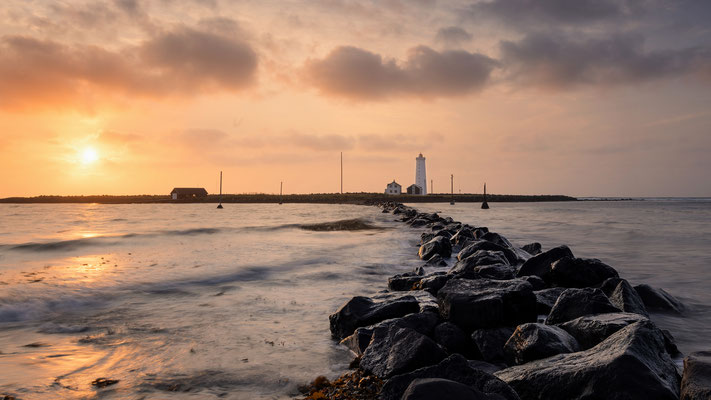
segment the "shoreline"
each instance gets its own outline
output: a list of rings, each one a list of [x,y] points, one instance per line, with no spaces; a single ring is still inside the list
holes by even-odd
[[[421,196],[417,195],[388,195],[376,193],[352,193],[338,194],[326,193],[324,194],[291,194],[282,196],[274,194],[225,194],[221,196],[212,194],[200,199],[192,199],[172,200],[169,195],[131,195],[119,196],[109,195],[10,197],[0,199],[0,204],[64,204],[71,203],[84,204],[88,203],[107,204],[178,204],[201,203],[249,203],[253,204],[270,203],[298,203],[375,205],[383,202],[434,203],[438,202],[447,203],[453,199],[457,202],[467,203],[472,202],[482,202],[484,198],[482,194],[433,194]],[[513,195],[487,194],[487,201],[495,203],[500,202],[556,202],[579,201],[577,198],[564,195]]]
[[[634,285],[619,276],[616,270],[599,260],[576,258],[565,244],[543,252],[538,242],[515,248],[506,238],[483,227],[476,227],[393,202],[375,204],[412,228],[423,230],[418,255],[423,264],[414,270],[388,278],[387,289],[370,298],[355,295],[329,316],[332,338],[349,348],[355,357],[348,371],[332,382],[322,376],[300,389],[305,399],[379,399],[384,400],[436,398],[439,393],[455,390],[481,396],[475,398],[518,400],[546,398],[583,399],[592,395],[597,398],[617,398],[626,393],[633,397],[677,399],[698,390],[706,378],[688,367],[686,363],[704,363],[697,352],[688,354],[684,361],[683,378],[673,359],[683,356],[676,347],[672,334],[657,327],[648,312],[684,315],[685,306],[662,289],[643,284]]]

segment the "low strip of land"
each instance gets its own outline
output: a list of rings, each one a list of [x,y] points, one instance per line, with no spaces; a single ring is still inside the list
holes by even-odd
[[[385,201],[393,201],[407,203],[449,202],[453,199],[457,202],[482,202],[484,198],[482,194],[432,194],[423,196],[415,195],[387,195],[379,193],[349,193],[341,194],[325,193],[323,194],[291,194],[282,196],[270,194],[241,194],[211,195],[201,198],[195,198],[174,200],[168,195],[126,195],[122,196],[110,195],[12,197],[0,199],[0,203],[89,203],[112,204],[161,203],[233,203],[307,203],[356,204],[373,204]],[[514,195],[486,194],[487,202],[540,202],[563,201],[578,201],[573,197],[562,195]]]

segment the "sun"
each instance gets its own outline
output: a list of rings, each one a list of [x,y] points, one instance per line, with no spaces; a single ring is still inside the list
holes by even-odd
[[[99,156],[96,150],[90,147],[86,147],[81,154],[81,162],[82,164],[87,165],[95,163],[99,158]]]

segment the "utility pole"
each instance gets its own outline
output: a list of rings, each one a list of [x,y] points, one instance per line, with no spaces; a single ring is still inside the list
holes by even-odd
[[[433,183],[433,179],[431,179],[430,190],[430,191],[433,195],[435,193],[434,190]]]
[[[340,156],[340,193],[343,194],[343,154],[341,151]]]

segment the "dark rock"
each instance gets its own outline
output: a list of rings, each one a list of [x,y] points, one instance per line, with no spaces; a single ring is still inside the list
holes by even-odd
[[[443,237],[449,241],[452,235],[452,233],[448,231],[448,230],[443,228],[435,231],[434,230],[435,236],[439,236]],[[450,244],[451,246],[451,241]]]
[[[422,227],[427,225],[430,221],[420,218],[415,218],[410,220],[409,219],[408,223],[411,227],[416,228]]]
[[[678,348],[675,342],[674,338],[669,330],[661,329],[662,334],[664,335],[665,343],[665,347],[670,356],[675,357],[681,355],[681,353]]]
[[[506,357],[504,351],[504,346],[514,332],[514,328],[508,327],[499,327],[501,328],[478,329],[473,332],[471,336],[472,341],[484,361],[492,363],[502,363],[506,361]]]
[[[535,275],[530,275],[528,276],[521,277],[528,282],[532,285],[534,291],[538,291],[541,290],[546,289],[547,285],[541,278]]]
[[[689,354],[684,360],[684,367],[683,376],[681,384],[681,400],[706,400],[711,399],[711,351],[702,351]]]
[[[498,251],[502,252],[506,258],[509,264],[513,265],[517,264],[518,260],[518,256],[510,249],[489,241],[480,240],[469,244],[465,248],[464,246],[457,255],[457,259],[461,261],[481,250]]]
[[[403,316],[420,310],[420,306],[416,298],[412,296],[405,296],[388,301],[377,303],[368,297],[357,296],[346,302],[336,313],[329,315],[330,329],[333,336],[338,339],[342,339],[352,334],[356,328],[371,325],[384,320]]]
[[[537,310],[538,314],[549,314],[553,306],[556,302],[561,293],[567,289],[554,287],[555,288],[551,288],[535,291],[534,292],[536,298],[537,306]]]
[[[430,338],[412,329],[393,326],[375,329],[371,342],[363,354],[359,365],[365,371],[373,374],[381,379],[408,372],[425,366],[437,364],[446,357],[446,353]]]
[[[537,242],[535,242],[522,246],[523,247],[521,248],[533,256],[540,254],[542,252],[542,248],[541,244]]]
[[[631,324],[648,320],[642,315],[631,313],[604,313],[606,314],[589,315],[580,317],[564,323],[558,326],[576,338],[582,349],[588,349],[593,347],[600,343],[613,334]]]
[[[417,266],[419,267],[414,268],[412,272],[413,275],[418,276],[423,276],[425,273],[425,271],[423,267],[421,266]]]
[[[603,282],[602,288],[612,304],[624,312],[636,313],[647,317],[649,316],[646,310],[646,308],[641,298],[636,291],[626,280],[617,278],[611,278]],[[617,282],[610,292],[603,289],[611,286],[612,282]]]
[[[545,323],[549,325],[562,323],[585,315],[620,312],[620,310],[612,305],[609,300],[600,289],[592,288],[588,288],[574,289],[567,289],[561,293],[547,318]]]
[[[437,293],[441,317],[456,324],[466,332],[470,332],[478,328],[484,328],[504,326],[513,326],[526,322],[536,321],[537,314],[535,296],[529,283],[520,279],[504,281],[485,279],[472,280],[466,279],[451,279]]]
[[[369,345],[374,331],[379,328],[387,328],[394,326],[401,328],[410,328],[426,336],[432,336],[435,328],[440,321],[438,314],[431,312],[423,312],[410,314],[400,318],[389,319],[370,326],[357,328],[354,333],[340,342],[345,345],[357,355],[361,355]]]
[[[434,273],[422,278],[418,284],[416,284],[416,289],[426,291],[436,296],[438,292],[453,276],[442,272],[436,272]]]
[[[432,233],[425,232],[420,235],[421,239],[419,244],[422,245],[428,242],[433,239],[436,235],[433,233]]]
[[[417,283],[419,283],[422,278],[421,276],[411,275],[407,275],[404,274],[400,275],[396,275],[392,277],[388,278],[388,289],[395,291],[408,291],[413,289]]]
[[[474,271],[478,276],[480,278],[492,279],[499,280],[510,280],[515,278],[515,268],[510,266],[506,264],[495,264],[493,265],[484,265],[476,267]]]
[[[568,400],[599,399],[616,400],[629,399],[650,400],[648,399],[674,400],[679,398],[679,377],[674,363],[664,349],[664,342],[661,332],[649,321],[631,324],[617,332],[600,344],[589,350],[568,354],[563,354],[498,371],[495,375],[511,385],[522,399],[564,399]]]
[[[425,264],[425,266],[436,267],[443,267],[447,266],[447,264],[445,260],[438,254],[434,254]]]
[[[563,245],[562,246],[556,247],[532,257],[523,263],[517,274],[518,277],[533,275],[541,277],[544,281],[549,282],[550,278],[551,265],[557,261],[564,257],[574,257],[572,251],[567,246]]]
[[[433,255],[438,254],[442,257],[446,258],[451,256],[451,245],[448,239],[444,237],[440,236],[436,236],[431,240],[420,247],[419,252],[419,257],[423,260],[429,260]]]
[[[487,232],[477,238],[480,240],[485,240],[499,245],[506,248],[511,249],[515,247],[504,237],[497,233],[493,232]]]
[[[477,227],[473,229],[474,234],[474,238],[478,240],[482,237],[487,233],[489,232],[489,229],[486,227]]]
[[[471,368],[481,370],[486,372],[492,374],[502,369],[502,366],[492,364],[488,362],[480,360],[468,360],[468,363]]]
[[[461,354],[468,358],[473,358],[476,354],[475,349],[469,337],[458,327],[454,324],[449,322],[443,322],[434,329],[434,340],[438,343],[450,354]]]
[[[473,231],[469,228],[463,227],[456,232],[450,239],[451,245],[461,245],[464,241],[469,240],[474,240],[474,235]]]
[[[98,378],[91,382],[92,385],[97,387],[102,388],[119,383],[119,380],[103,378]]]
[[[449,273],[461,277],[475,279],[480,278],[479,274],[475,271],[477,267],[486,265],[499,264],[503,264],[508,265],[508,261],[501,251],[480,250],[459,261],[450,269]]]
[[[473,368],[465,358],[455,353],[436,365],[422,368],[406,374],[394,376],[387,381],[380,392],[379,400],[400,400],[408,387],[415,379],[440,378],[451,380],[474,388],[486,394],[497,396],[505,400],[519,400],[518,395],[506,384],[494,376],[482,370]],[[436,397],[433,399],[446,399],[446,397]]]
[[[681,302],[662,289],[658,288],[654,288],[646,284],[642,284],[634,287],[646,307],[648,311],[666,312],[680,314],[682,313],[685,307]]]
[[[576,352],[580,350],[580,346],[574,337],[561,328],[537,323],[526,323],[518,326],[504,346],[504,352],[507,356],[510,363],[521,364],[559,354]]]
[[[609,278],[617,278],[618,274],[615,269],[597,259],[589,259],[564,257],[551,264],[551,280],[554,285],[563,287],[576,288],[590,287],[599,285]]]
[[[428,400],[437,399],[460,400],[487,400],[493,398],[471,387],[451,380],[439,378],[426,378],[424,379],[416,379],[409,385],[402,397],[402,400]]]

